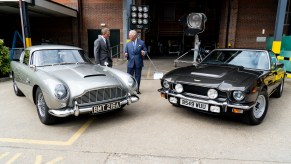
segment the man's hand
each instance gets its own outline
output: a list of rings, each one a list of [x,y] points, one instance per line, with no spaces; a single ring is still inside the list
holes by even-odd
[[[141,53],[142,56],[145,56],[145,51],[142,50]]]
[[[126,53],[124,55],[126,59],[128,57],[128,53]]]

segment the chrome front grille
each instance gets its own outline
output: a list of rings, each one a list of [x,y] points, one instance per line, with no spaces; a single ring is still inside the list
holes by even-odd
[[[87,91],[87,92],[80,96],[75,99],[76,100],[78,104],[86,104],[90,103],[101,102],[110,100],[114,100],[126,97],[127,93],[126,90],[122,89],[118,87],[113,87],[111,88],[102,88],[94,90]]]

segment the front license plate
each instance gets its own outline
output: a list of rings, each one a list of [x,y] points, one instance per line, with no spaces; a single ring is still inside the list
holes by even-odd
[[[92,113],[99,113],[112,110],[117,109],[121,107],[120,102],[110,102],[112,103],[107,103],[94,106],[92,109]]]
[[[181,105],[189,107],[194,108],[201,110],[208,111],[208,104],[196,102],[184,99],[180,99],[180,103]]]

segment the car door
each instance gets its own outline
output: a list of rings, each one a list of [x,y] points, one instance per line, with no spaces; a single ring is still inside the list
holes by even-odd
[[[23,54],[21,55],[20,60],[20,67],[18,69],[18,75],[17,75],[19,78],[19,87],[26,97],[31,98],[32,92],[32,87],[33,87],[30,80],[31,80],[31,76],[33,72],[34,72],[32,68],[30,68],[30,63],[33,61],[30,58],[30,52],[29,50],[25,50]]]
[[[285,73],[284,69],[280,66],[276,65],[280,62],[277,59],[275,54],[271,51],[269,51],[270,67],[269,75],[266,78],[267,83],[269,88],[268,91],[269,94],[271,94],[274,89],[278,87],[280,83],[282,78],[283,78]]]

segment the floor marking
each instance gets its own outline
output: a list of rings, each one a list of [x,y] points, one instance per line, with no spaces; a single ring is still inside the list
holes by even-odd
[[[46,163],[47,164],[54,164],[64,159],[62,158],[64,157],[59,157],[55,159]]]
[[[21,153],[17,153],[17,154],[13,156],[10,160],[5,163],[6,164],[11,164],[16,160],[23,154]]]
[[[0,159],[4,158],[5,157],[10,154],[8,153],[10,152],[6,152],[0,155]]]
[[[32,144],[47,145],[58,145],[56,146],[72,145],[81,135],[81,134],[85,132],[85,131],[94,120],[95,119],[91,118],[86,122],[85,122],[79,130],[71,137],[66,141],[59,141],[41,140],[24,139],[8,138],[0,138],[0,142],[20,143]]]
[[[38,155],[37,154],[36,159],[34,164],[41,164],[42,162],[42,155]]]

